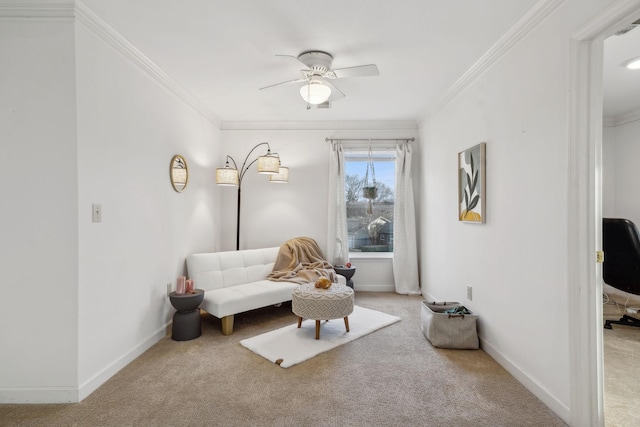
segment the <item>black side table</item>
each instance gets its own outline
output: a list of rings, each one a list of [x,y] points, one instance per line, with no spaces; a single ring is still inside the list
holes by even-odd
[[[354,284],[352,278],[356,272],[356,267],[352,266],[352,267],[337,266],[333,268],[335,270],[337,274],[344,276],[347,280],[347,284],[350,288],[354,289]]]
[[[203,300],[204,294],[204,290],[200,289],[195,289],[193,294],[185,294],[179,295],[172,291],[169,296],[172,305],[177,310],[173,317],[172,332],[172,339],[179,341],[184,341],[198,338],[201,334],[201,326],[199,306]]]

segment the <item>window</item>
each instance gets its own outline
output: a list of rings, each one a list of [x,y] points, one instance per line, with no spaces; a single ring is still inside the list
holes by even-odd
[[[395,180],[395,152],[384,150],[372,150],[371,157],[373,168],[369,162],[369,151],[345,151],[345,195],[347,214],[347,226],[350,252],[393,252],[393,227]],[[375,190],[365,189],[372,186],[375,178]]]

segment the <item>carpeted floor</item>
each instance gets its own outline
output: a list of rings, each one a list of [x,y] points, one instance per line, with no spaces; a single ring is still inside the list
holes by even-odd
[[[483,351],[435,349],[426,341],[420,329],[420,297],[402,296],[390,293],[356,293],[356,303],[361,306],[400,316],[401,321],[287,369],[282,369],[240,345],[240,340],[296,322],[289,303],[236,316],[234,333],[228,337],[220,334],[220,320],[203,314],[203,335],[195,340],[178,343],[167,336],[80,403],[59,405],[0,405],[0,425],[5,426],[320,426],[521,426],[564,426],[563,422]]]
[[[616,325],[612,325],[612,330],[604,329],[603,333],[604,355],[604,410],[606,427],[617,427],[640,426],[640,411],[638,407],[638,383],[640,379],[640,328]],[[618,320],[625,312],[623,305],[617,305],[612,302],[603,306],[604,319]],[[623,303],[625,299],[616,298]],[[635,302],[633,306],[639,306]]]

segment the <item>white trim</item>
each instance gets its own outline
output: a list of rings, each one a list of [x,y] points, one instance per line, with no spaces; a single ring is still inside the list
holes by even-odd
[[[543,20],[565,0],[540,0],[528,10],[495,44],[482,55],[480,59],[469,68],[448,90],[439,100],[428,108],[418,119],[419,124],[427,120],[430,115],[440,110],[450,102],[468,86],[495,63]]]
[[[480,337],[480,347],[517,380],[521,383],[565,422],[569,423],[571,412],[569,408],[540,384],[533,379],[520,367],[515,364],[484,339]],[[571,424],[570,425],[580,426],[581,424]]]
[[[45,404],[76,403],[80,402],[97,389],[119,371],[130,363],[167,335],[167,327],[172,323],[169,322],[149,338],[103,370],[78,388],[58,386],[54,387],[46,387],[42,386],[32,387],[0,388],[0,404]]]
[[[598,37],[602,37],[612,35],[617,31],[626,27],[629,23],[634,21],[633,15],[640,15],[638,12],[638,0],[617,0],[616,2],[583,25],[570,36],[574,40],[588,41]]]
[[[221,120],[195,97],[180,85],[145,55],[122,36],[103,20],[88,6],[81,0],[70,2],[66,0],[59,0],[55,3],[19,2],[0,4],[0,18],[17,19],[40,19],[44,20],[61,19],[74,19],[100,39],[112,47],[125,58],[136,66],[154,81],[174,95],[217,127],[221,127]]]
[[[303,121],[291,122],[269,121],[222,121],[220,130],[354,130],[359,131],[382,130],[399,130],[418,131],[418,123],[414,121],[346,121]]]
[[[603,118],[602,113],[602,66],[603,40],[622,26],[631,22],[634,15],[640,14],[639,3],[635,0],[621,0],[584,25],[572,35],[570,56],[571,64],[569,80],[571,92],[569,110],[569,119],[568,232],[568,295],[570,367],[571,413],[570,425],[581,426],[604,426],[603,396],[602,329],[602,282],[601,267],[595,263],[595,250],[601,247],[601,196],[600,173],[602,165],[601,150]]]
[[[357,284],[357,282],[354,286],[354,290],[357,292],[395,292],[395,286],[392,284],[379,284],[375,285]]]
[[[604,126],[609,127],[614,127],[623,125],[634,122],[640,120],[640,110],[632,112],[619,116],[613,117],[605,117],[604,122]]]
[[[568,296],[569,346],[570,369],[569,373],[571,410],[572,414],[571,425],[582,426],[602,426],[603,414],[602,384],[600,373],[602,369],[595,363],[598,358],[598,348],[592,324],[596,318],[595,308],[591,303],[591,289],[595,288],[596,281],[594,264],[595,260],[595,200],[595,183],[592,175],[595,168],[591,165],[595,148],[591,146],[592,133],[589,127],[591,110],[590,110],[592,62],[589,42],[573,41],[571,45],[571,86],[572,90],[569,115],[569,158],[567,221],[568,242],[567,247],[568,264],[567,268]]]
[[[38,386],[35,387],[0,388],[0,404],[51,404],[74,403],[78,403],[78,391],[72,387],[50,387]]]
[[[608,117],[604,117],[603,120],[603,126],[606,127],[613,127],[617,126],[617,124],[615,118]]]
[[[82,401],[123,368],[133,361],[166,336],[168,327],[171,323],[170,321],[150,337],[135,347],[125,354],[119,359],[115,361],[81,385],[78,390],[78,401]]]
[[[0,18],[25,18],[29,19],[38,18],[74,18],[74,1],[63,0],[57,3],[28,2],[24,1],[0,4]]]
[[[96,14],[93,10],[80,0],[76,1],[76,15],[77,21],[99,38],[112,47],[124,57],[136,66],[162,87],[166,89],[188,105],[217,127],[220,128],[221,124],[221,120],[195,97],[180,85],[145,55],[122,36]]]
[[[393,259],[393,252],[349,252],[349,259],[357,259],[361,260],[372,259]]]

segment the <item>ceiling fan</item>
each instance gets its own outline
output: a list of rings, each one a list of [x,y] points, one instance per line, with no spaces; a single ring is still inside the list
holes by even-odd
[[[275,55],[295,59],[307,67],[307,69],[301,69],[302,78],[295,79],[275,84],[260,88],[260,90],[271,88],[282,85],[294,83],[305,83],[300,89],[300,94],[307,104],[319,106],[345,97],[345,94],[336,87],[331,81],[336,79],[369,76],[378,76],[379,72],[377,66],[372,64],[333,69],[331,67],[333,56],[326,52],[320,51],[306,51],[297,56],[287,55]]]

